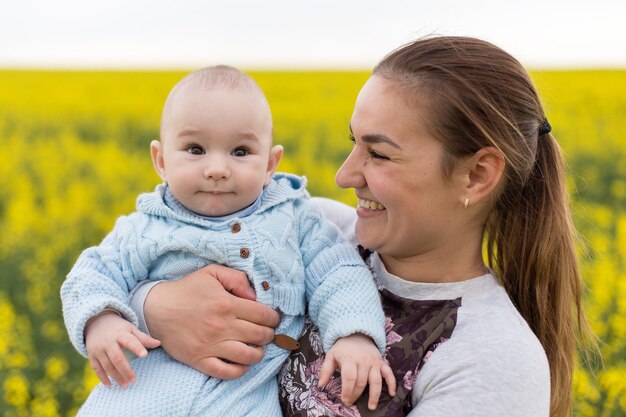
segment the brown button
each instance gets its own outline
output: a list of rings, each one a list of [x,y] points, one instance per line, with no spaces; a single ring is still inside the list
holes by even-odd
[[[240,224],[236,223],[231,226],[231,232],[234,233],[238,233],[241,229],[241,228]]]
[[[264,280],[261,284],[263,289],[267,291],[268,289],[269,291],[270,286],[268,281]]]
[[[286,335],[282,334],[276,334],[274,338],[274,343],[278,346],[284,349],[289,350],[293,350],[298,349],[300,345],[299,342],[292,338]]]
[[[241,248],[243,249],[240,249],[240,257],[243,258],[248,258],[250,253],[249,249],[245,248]]]

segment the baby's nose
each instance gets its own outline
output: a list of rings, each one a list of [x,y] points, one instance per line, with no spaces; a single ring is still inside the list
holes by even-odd
[[[211,158],[207,163],[204,170],[204,176],[215,180],[220,179],[228,178],[229,174],[229,168],[227,162],[220,158]]]

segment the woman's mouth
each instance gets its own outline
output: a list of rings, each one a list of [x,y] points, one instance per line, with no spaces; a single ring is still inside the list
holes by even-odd
[[[372,200],[360,199],[359,197],[358,202],[358,207],[363,208],[369,210],[378,211],[383,210],[386,208],[380,203]]]

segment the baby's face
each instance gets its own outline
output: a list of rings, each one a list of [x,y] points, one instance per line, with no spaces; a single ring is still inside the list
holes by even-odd
[[[205,91],[190,85],[178,93],[164,115],[161,143],[153,142],[153,159],[161,177],[166,181],[175,197],[186,207],[196,213],[207,216],[221,216],[233,213],[250,205],[257,199],[264,185],[268,184],[280,158],[280,147],[272,148],[271,127],[271,116],[264,101],[258,95],[245,90],[219,89]]]

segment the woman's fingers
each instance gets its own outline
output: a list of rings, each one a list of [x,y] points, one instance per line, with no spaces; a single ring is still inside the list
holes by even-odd
[[[174,358],[207,375],[223,379],[231,379],[241,375],[246,365],[258,362],[262,359],[263,351],[256,346],[262,346],[272,341],[274,337],[274,328],[279,323],[280,315],[271,308],[260,303],[232,295],[246,286],[247,278],[243,272],[229,269],[218,265],[210,265],[174,282],[164,282],[152,288],[144,303],[144,312],[150,332],[161,341],[162,347]],[[245,366],[226,366],[236,364]],[[231,343],[238,342],[238,346]]]
[[[273,328],[257,324],[240,318],[239,320],[235,321],[228,334],[223,335],[228,339],[242,342],[258,346],[263,346],[273,341],[275,333]],[[237,362],[244,363],[244,362],[237,361]]]
[[[234,312],[237,318],[265,327],[274,328],[280,323],[280,316],[278,312],[267,306],[258,302],[235,297],[232,301],[233,302]]]
[[[212,355],[203,357],[198,357],[194,359],[194,368],[199,371],[217,378],[226,380],[240,377],[249,369],[249,365],[257,363],[262,360],[264,353],[264,347],[252,346],[236,341],[225,341],[214,347],[214,351]]]
[[[264,348],[260,346],[255,346],[240,342],[239,341],[229,340],[230,341],[225,341],[217,345],[213,356],[234,363],[244,365],[250,365],[258,363],[263,359],[264,353]]]
[[[235,379],[245,374],[249,368],[249,366],[236,363],[228,363],[216,357],[206,357],[195,362],[196,368],[200,372],[225,380]]]
[[[256,300],[256,294],[254,290],[251,286],[247,276],[244,272],[217,264],[211,264],[199,270],[211,277],[213,277],[218,280],[227,291],[237,296],[251,300]]]

